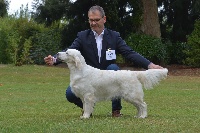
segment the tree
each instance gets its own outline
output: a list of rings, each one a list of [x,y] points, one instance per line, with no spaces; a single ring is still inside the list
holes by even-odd
[[[69,4],[67,12],[65,18],[67,18],[69,23],[65,28],[63,32],[63,47],[66,47],[66,44],[70,45],[73,40],[76,36],[76,33],[81,30],[85,30],[85,29],[89,28],[88,19],[87,15],[88,11],[91,6],[98,5],[103,7],[107,17],[107,21],[105,25],[106,27],[117,31],[120,32],[122,37],[124,38],[130,34],[131,32],[135,32],[137,31],[140,24],[141,13],[140,10],[140,4],[139,0],[106,0],[102,1],[96,0],[90,1],[92,0],[77,0],[76,2],[72,3]]]
[[[141,31],[146,34],[149,35],[160,38],[161,37],[160,26],[158,16],[158,11],[157,4],[156,0],[142,0],[143,8],[143,13],[142,18]]]
[[[3,17],[7,15],[8,14],[7,11],[9,4],[7,0],[0,0],[0,17]]]
[[[64,29],[62,35],[62,42],[64,48],[66,45],[70,45],[76,36],[77,32],[89,28],[87,13],[89,8],[94,5],[98,5],[103,7],[105,11],[107,17],[107,21],[105,25],[106,27],[120,32],[122,37],[125,38],[132,32],[136,32],[140,29],[141,21],[142,23],[141,17],[143,13],[141,6],[142,4],[140,0],[106,0],[102,1],[98,0],[76,0],[74,3],[69,0],[44,0],[39,4],[39,0],[35,0],[39,6],[35,6],[36,10],[34,16],[36,21],[41,23],[45,22],[47,26],[51,25],[54,21],[62,18],[66,18],[67,24]],[[150,2],[143,1],[144,7],[144,19],[142,27],[144,33],[149,34],[153,36],[160,37],[158,18],[156,4],[156,0],[152,0]],[[148,8],[152,6],[154,8]],[[151,15],[148,14],[151,13]]]
[[[194,29],[192,33],[188,36],[188,44],[190,47],[190,49],[185,51],[185,52],[187,55],[187,57],[185,61],[185,64],[196,67],[200,67],[200,53],[199,55],[200,51],[200,20],[199,20],[195,22]]]
[[[45,26],[49,26],[55,21],[57,21],[61,19],[65,13],[68,6],[69,0],[41,0],[43,1],[38,0],[34,0],[33,5],[32,4],[33,8],[34,9],[37,11],[33,12],[32,11],[32,15],[35,21],[39,23],[44,23],[47,25]]]
[[[187,41],[187,35],[191,34],[194,28],[194,24],[196,19],[200,18],[200,11],[199,7],[200,5],[200,1],[198,0],[157,0],[158,6],[159,7],[161,7],[159,13],[159,18],[161,29],[162,38],[166,38],[167,39],[172,40],[172,42],[178,42],[176,41],[185,42]]]

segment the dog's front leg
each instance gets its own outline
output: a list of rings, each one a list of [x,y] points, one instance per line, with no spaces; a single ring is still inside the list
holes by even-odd
[[[89,118],[93,111],[94,107],[96,101],[94,95],[92,94],[89,94],[85,95],[85,96],[83,100],[83,110],[84,112],[82,116],[80,117],[83,118]]]

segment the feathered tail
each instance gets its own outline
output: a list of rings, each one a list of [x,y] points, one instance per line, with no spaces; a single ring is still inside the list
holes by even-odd
[[[144,71],[139,71],[137,72],[137,76],[138,80],[142,83],[145,89],[149,89],[153,88],[153,86],[158,84],[161,80],[166,78],[167,77],[168,69],[166,68],[162,69],[151,69]]]

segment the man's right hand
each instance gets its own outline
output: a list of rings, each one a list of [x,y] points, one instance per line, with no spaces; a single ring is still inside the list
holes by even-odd
[[[54,64],[53,60],[53,56],[49,55],[48,56],[44,58],[45,63],[48,65],[53,65]]]

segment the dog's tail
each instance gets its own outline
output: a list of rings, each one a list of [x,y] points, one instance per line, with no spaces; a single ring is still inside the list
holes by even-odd
[[[138,80],[142,83],[145,89],[149,89],[153,88],[153,86],[158,84],[161,80],[166,78],[167,77],[168,69],[166,68],[162,69],[150,69],[145,71],[141,71],[137,72],[137,76]]]

